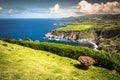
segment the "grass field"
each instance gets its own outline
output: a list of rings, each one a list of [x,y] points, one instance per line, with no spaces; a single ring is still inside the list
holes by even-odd
[[[59,28],[56,30],[84,30],[94,27],[94,25],[79,25],[75,24],[77,25],[73,24],[75,25],[68,25],[65,27]]]
[[[35,50],[25,47],[13,44],[6,43],[2,41],[0,41],[0,80],[119,80],[120,78],[120,76],[116,71],[112,70],[108,70],[100,67],[97,67],[91,66],[89,70],[84,70],[78,67],[79,62],[76,60],[59,56],[56,55],[51,53],[39,50]]]

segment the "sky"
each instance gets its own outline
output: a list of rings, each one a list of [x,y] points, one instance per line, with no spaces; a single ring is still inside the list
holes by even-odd
[[[119,14],[120,12],[120,0],[0,0],[0,18],[60,18],[64,17],[77,16],[85,14]]]

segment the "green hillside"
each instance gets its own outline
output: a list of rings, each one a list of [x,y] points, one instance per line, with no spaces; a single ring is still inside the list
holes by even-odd
[[[84,30],[94,27],[94,25],[81,25],[76,24],[72,25],[68,25],[65,27],[59,28],[55,30]]]
[[[120,78],[120,76],[116,71],[112,70],[111,71],[100,67],[97,67],[91,66],[89,70],[84,70],[78,67],[79,62],[75,60],[69,58],[57,56],[57,55],[47,52],[39,50],[35,50],[25,47],[13,44],[6,43],[2,41],[0,41],[0,80],[119,80]]]

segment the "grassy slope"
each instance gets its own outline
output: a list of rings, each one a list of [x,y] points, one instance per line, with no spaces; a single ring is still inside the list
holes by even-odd
[[[48,52],[37,50],[35,50],[25,47],[13,44],[9,44],[4,42],[0,41],[0,80],[118,80],[120,79],[120,75],[118,75],[115,71],[111,71],[103,68],[97,67],[93,67],[92,65],[89,70],[85,70],[79,69],[73,65],[79,64],[79,62],[75,60],[63,57],[58,56],[54,54]],[[7,44],[7,46],[5,45]]]
[[[56,29],[57,30],[85,30],[93,27],[93,25],[79,25],[75,24],[73,25],[68,25],[68,26]]]

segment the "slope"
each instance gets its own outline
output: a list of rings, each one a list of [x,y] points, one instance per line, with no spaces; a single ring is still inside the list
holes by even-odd
[[[115,72],[116,71],[111,71],[103,68],[91,66],[89,70],[82,70],[82,69],[78,67],[79,62],[75,60],[69,58],[57,56],[57,55],[47,52],[39,50],[35,50],[25,47],[13,44],[5,43],[7,42],[0,41],[0,80],[119,80],[120,76],[120,75]]]

